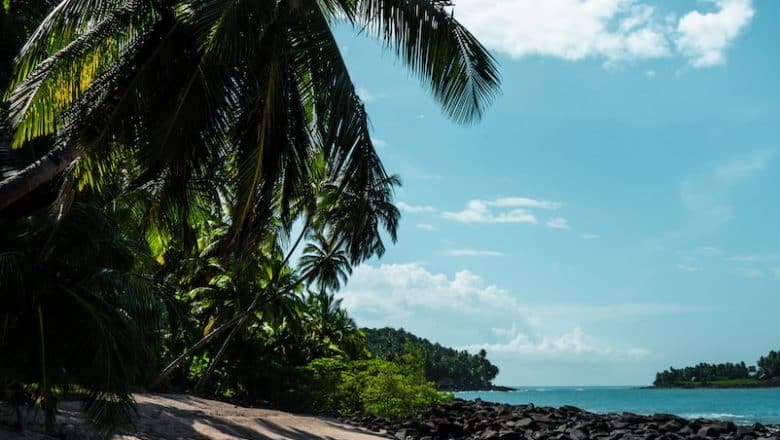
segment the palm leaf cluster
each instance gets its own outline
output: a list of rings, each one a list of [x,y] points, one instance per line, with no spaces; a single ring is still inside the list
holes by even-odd
[[[94,185],[120,174],[132,188],[144,188],[156,194],[152,208],[160,225],[176,225],[172,233],[185,239],[198,219],[193,213],[205,199],[227,201],[231,223],[228,247],[245,250],[276,213],[287,229],[293,223],[296,199],[310,191],[311,163],[321,157],[331,181],[361,197],[366,192],[385,198],[392,184],[372,144],[365,109],[354,88],[331,29],[332,22],[343,19],[380,38],[426,83],[447,114],[463,123],[478,119],[496,91],[498,75],[489,53],[447,12],[447,3],[425,0],[328,0],[257,1],[245,0],[71,0],[61,2],[46,18],[20,52],[8,99],[16,147],[39,136],[53,135],[66,160],[81,155],[77,177]],[[352,260],[364,258],[367,251],[349,243]]]
[[[129,394],[129,384],[143,382],[150,372],[142,367],[154,369],[157,348],[155,335],[162,323],[162,304],[157,286],[143,276],[146,252],[143,243],[129,239],[118,233],[119,225],[106,211],[91,203],[75,203],[67,217],[59,219],[48,213],[41,213],[0,229],[0,387],[18,384],[36,384],[31,390],[45,411],[47,425],[52,425],[57,397],[75,393],[85,399],[87,414],[96,422],[112,424],[126,422],[133,404]]]

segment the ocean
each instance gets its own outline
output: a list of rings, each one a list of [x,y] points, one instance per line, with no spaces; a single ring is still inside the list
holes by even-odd
[[[630,412],[641,414],[667,413],[689,418],[704,418],[733,421],[738,424],[751,424],[757,422],[767,424],[780,424],[780,388],[720,389],[644,389],[640,387],[516,387],[517,391],[506,392],[496,391],[455,392],[456,397],[464,399],[474,399],[479,398],[485,401],[513,404],[525,404],[532,403],[537,406],[555,406],[572,405],[595,413],[613,413]]]

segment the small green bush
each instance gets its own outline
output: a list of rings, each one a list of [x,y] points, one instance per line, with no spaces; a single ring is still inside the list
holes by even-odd
[[[299,408],[314,412],[348,414],[356,412],[364,412],[391,419],[402,419],[415,418],[428,409],[451,399],[453,395],[438,392],[432,383],[425,380],[422,359],[417,353],[404,356],[396,362],[380,360],[343,361],[332,359],[319,359],[299,369],[300,382],[294,391]]]

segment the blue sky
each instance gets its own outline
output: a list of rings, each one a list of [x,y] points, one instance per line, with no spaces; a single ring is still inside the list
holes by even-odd
[[[483,346],[501,370],[498,383],[539,385],[648,384],[657,370],[699,362],[752,361],[768,350],[779,348],[777,311],[780,307],[780,204],[780,56],[778,51],[780,3],[773,0],[665,1],[637,0],[459,0],[454,14],[493,51],[501,65],[504,90],[480,124],[463,128],[447,120],[428,93],[391,53],[345,27],[337,30],[342,50],[370,114],[376,144],[388,170],[401,176],[404,184],[396,196],[403,213],[399,242],[381,258],[358,268],[341,296],[359,325],[400,327],[444,344],[475,350]]]

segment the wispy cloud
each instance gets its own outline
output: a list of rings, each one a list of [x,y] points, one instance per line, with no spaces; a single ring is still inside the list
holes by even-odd
[[[520,332],[514,324],[510,329],[491,329],[495,334],[504,340],[493,343],[474,344],[463,348],[473,352],[482,349],[492,353],[505,353],[514,354],[541,359],[561,359],[584,358],[591,361],[608,359],[613,361],[618,359],[638,361],[650,355],[650,351],[643,348],[634,347],[626,349],[615,349],[606,345],[602,345],[580,327],[575,327],[571,330],[562,334],[554,336],[536,335]]]
[[[452,249],[445,252],[445,255],[450,256],[454,256],[458,257],[463,256],[478,256],[497,257],[504,256],[504,253],[496,251],[487,250],[467,249]]]
[[[445,219],[465,223],[527,223],[534,224],[538,223],[538,218],[529,210],[533,209],[552,210],[559,208],[561,203],[521,197],[509,197],[490,200],[473,199],[469,201],[465,209],[457,212],[444,212],[441,216]]]
[[[521,197],[506,197],[497,199],[488,203],[493,206],[500,207],[531,208],[551,210],[557,209],[562,205],[558,202]]]
[[[691,253],[696,256],[711,257],[719,256],[723,254],[723,252],[720,248],[713,246],[702,246],[695,248]]]
[[[589,233],[582,233],[584,234],[580,234],[580,238],[584,239],[585,240],[595,240],[600,238],[600,236],[599,234]]]
[[[755,268],[747,267],[741,267],[734,269],[737,273],[747,278],[754,279],[762,278],[765,274],[763,270]]]
[[[715,165],[714,170],[714,175],[717,180],[726,183],[735,183],[741,180],[748,178],[754,174],[765,170],[770,161],[776,157],[780,151],[775,149],[757,151],[747,155],[735,158],[729,161]]]
[[[715,228],[730,221],[734,215],[734,208],[732,202],[732,192],[735,187],[747,181],[770,166],[772,161],[780,151],[780,150],[761,150],[726,161],[715,164],[706,171],[702,173],[690,175],[683,180],[680,187],[680,197],[683,204],[693,215],[699,227]]]
[[[372,137],[371,140],[375,147],[380,148],[386,148],[388,144],[387,143],[386,141],[380,138]]]
[[[686,272],[700,272],[704,270],[703,267],[695,265],[685,264],[678,264],[677,268],[681,271]]]
[[[560,217],[549,219],[546,223],[547,226],[554,229],[561,229],[566,230],[570,229],[570,227],[567,219]]]
[[[755,254],[751,255],[737,255],[731,256],[726,259],[733,262],[750,263],[759,263],[775,261],[780,259],[780,254]]]
[[[419,229],[431,231],[436,230],[435,226],[425,223],[419,223],[415,226]]]
[[[362,86],[358,86],[356,90],[356,92],[362,101],[366,102],[370,102],[374,101],[377,97],[377,96],[366,88]]]
[[[395,203],[399,210],[409,213],[415,213],[413,214],[422,213],[434,213],[438,210],[432,206],[428,205],[412,205],[402,201]]]
[[[660,11],[646,1],[633,0],[467,0],[460,0],[454,9],[456,15],[487,47],[516,58],[535,55],[553,57],[574,61],[589,58],[603,59],[607,65],[679,56],[685,58],[696,69],[725,63],[725,52],[750,22],[754,14],[751,0],[716,0],[700,4],[713,6],[706,11],[688,11],[679,18]]]

